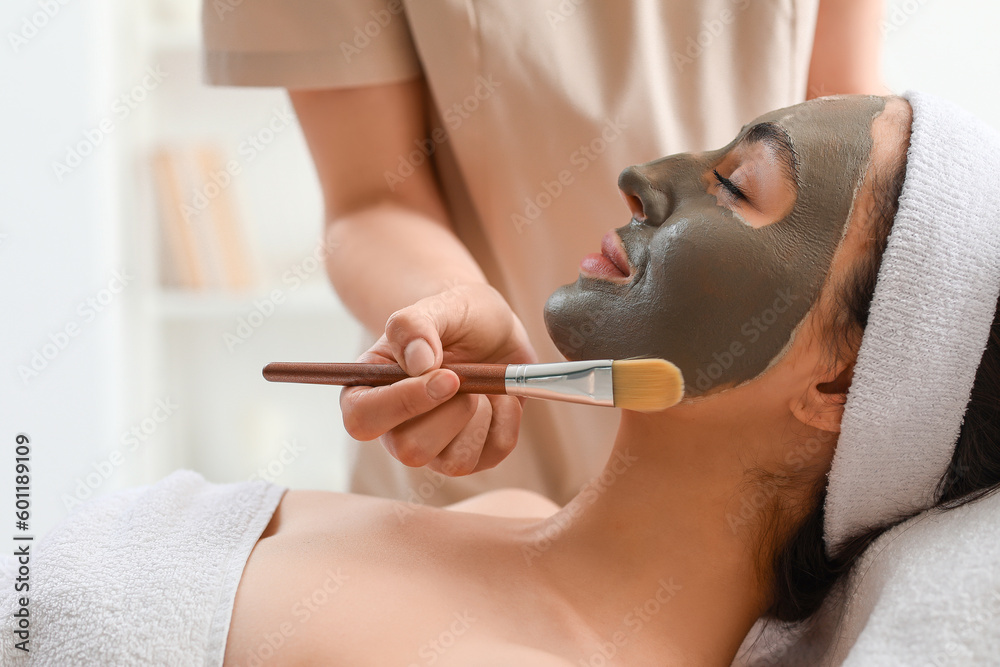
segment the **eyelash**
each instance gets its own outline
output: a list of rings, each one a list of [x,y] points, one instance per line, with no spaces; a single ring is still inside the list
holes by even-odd
[[[741,200],[746,200],[746,196],[744,194],[732,181],[722,176],[717,170],[712,170],[720,185],[721,185],[735,197]]]

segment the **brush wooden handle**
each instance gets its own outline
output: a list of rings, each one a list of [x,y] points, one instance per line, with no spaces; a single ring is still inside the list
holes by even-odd
[[[398,364],[274,362],[266,365],[263,370],[263,377],[269,381],[350,386],[382,386],[389,385],[409,377]],[[442,365],[441,368],[451,370],[457,374],[460,380],[459,393],[492,394],[506,394],[504,378],[508,364],[457,363]]]

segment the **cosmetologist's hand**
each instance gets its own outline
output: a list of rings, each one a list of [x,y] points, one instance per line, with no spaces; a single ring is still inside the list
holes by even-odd
[[[344,387],[340,400],[345,428],[352,437],[364,441],[379,438],[389,452],[408,467],[424,466],[451,477],[465,475],[494,467],[512,451],[517,441],[523,398],[456,393],[460,381],[455,373],[439,368],[444,363],[533,363],[538,360],[522,324],[498,291],[486,284],[458,285],[393,313],[387,321],[384,335],[357,360],[366,363],[398,363],[411,377],[386,387]]]

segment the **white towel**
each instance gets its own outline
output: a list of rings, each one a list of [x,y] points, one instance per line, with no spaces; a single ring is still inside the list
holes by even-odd
[[[30,653],[14,648],[12,615],[16,601],[9,571],[1,577],[0,664],[69,667],[77,665],[222,665],[235,595],[248,555],[272,516],[285,489],[263,481],[221,485],[209,483],[197,473],[183,469],[152,485],[110,494],[80,507],[35,545],[30,564]]]
[[[844,411],[839,438],[830,471],[825,508],[825,544],[831,556],[850,537],[936,504],[936,486],[950,463],[977,370],[985,348],[1000,293],[1000,133],[952,103],[926,94],[910,92],[906,94],[914,114],[904,182],[896,215],[882,262]]]
[[[733,665],[790,665],[863,667],[902,666],[952,667],[976,665],[1000,665],[1000,492],[950,511],[931,509],[887,531],[867,549],[845,582],[824,604],[808,631],[788,633],[774,626],[758,640],[759,627],[747,637],[745,651],[757,639],[756,647],[736,660]]]

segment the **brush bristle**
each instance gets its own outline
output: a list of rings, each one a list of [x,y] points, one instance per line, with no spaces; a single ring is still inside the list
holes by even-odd
[[[613,361],[612,374],[614,401],[615,407],[644,412],[653,412],[663,410],[676,404],[683,398],[684,388],[682,373],[674,364],[662,359],[631,359]]]

